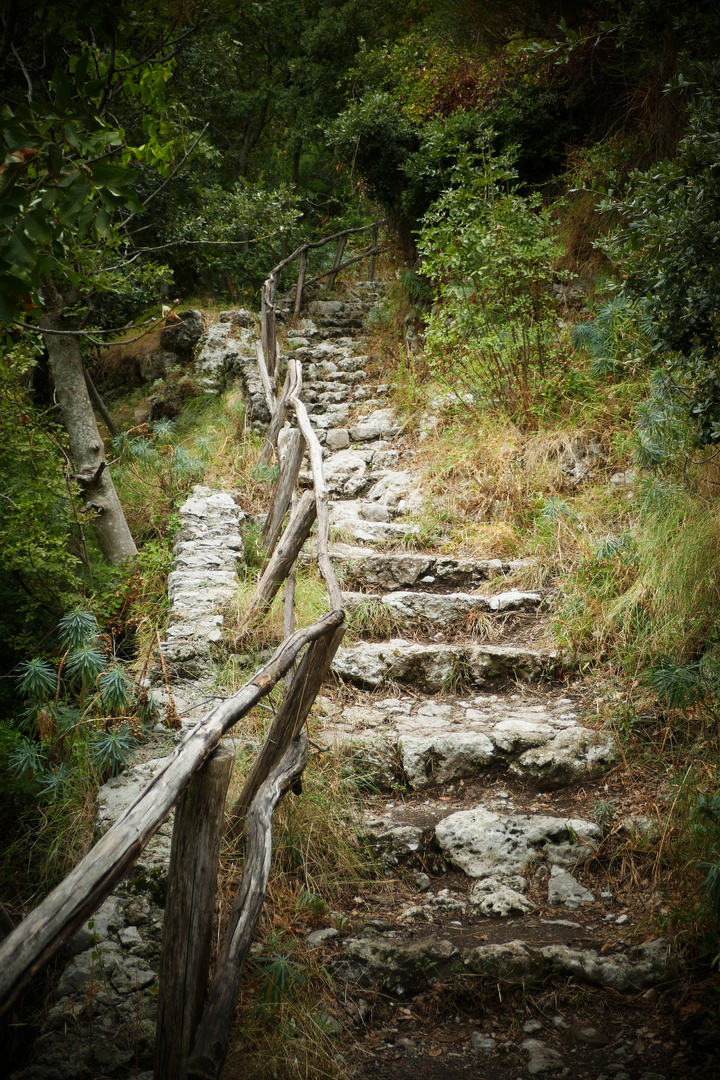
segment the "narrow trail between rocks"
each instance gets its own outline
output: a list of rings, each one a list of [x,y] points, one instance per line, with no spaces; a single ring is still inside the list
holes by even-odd
[[[689,1040],[678,1009],[675,961],[649,919],[658,902],[647,883],[623,877],[622,843],[652,836],[655,825],[640,812],[642,798],[621,764],[613,737],[594,722],[592,686],[573,680],[553,648],[543,646],[553,596],[513,586],[528,563],[460,558],[411,549],[423,500],[415,437],[406,434],[363,347],[363,325],[384,290],[377,282],[348,286],[342,300],[315,302],[284,342],[304,364],[304,401],[324,444],[333,544],[331,553],[358,629],[339,651],[333,666],[336,681],[317,701],[322,724],[312,737],[338,754],[347,775],[367,788],[361,840],[373,847],[386,877],[359,890],[348,910],[307,934],[306,945],[333,977],[334,999],[327,1019],[337,1033],[338,1075],[356,1078],[514,1080],[540,1074],[610,1080],[661,1080],[718,1075],[711,1052]],[[88,1074],[87,1028],[92,1027],[93,1076],[151,1078],[154,989],[162,916],[158,900],[170,846],[168,822],[126,880],[73,942],[74,959],[59,981],[33,1061],[15,1080],[66,1080]],[[232,594],[241,553],[242,497],[199,487],[183,508],[170,581],[171,621],[164,652],[177,710],[187,731],[220,695],[213,672],[213,647],[222,635],[224,605]],[[150,760],[102,788],[98,826],[118,815],[156,765]],[[608,836],[598,806],[613,803],[619,827]],[[256,379],[250,358],[242,361],[246,387]],[[379,640],[381,627],[392,627],[393,636]]]

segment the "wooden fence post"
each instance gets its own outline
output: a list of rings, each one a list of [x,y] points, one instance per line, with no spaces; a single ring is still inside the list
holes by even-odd
[[[294,317],[298,318],[302,305],[303,291],[308,262],[308,250],[307,246],[303,248],[299,257],[299,263],[297,284],[294,308]]]
[[[372,252],[369,259],[368,281],[375,281],[376,265],[376,251],[378,244],[378,237],[379,229],[378,224],[373,224],[371,228],[371,246]]]
[[[293,429],[290,433],[280,467],[280,474],[273,501],[267,516],[263,532],[263,544],[266,552],[269,556],[273,553],[282,529],[282,524],[291,503],[306,447],[305,438],[299,430]]]
[[[233,805],[228,816],[228,830],[231,836],[239,836],[244,828],[247,812],[265,776],[277,766],[291,743],[300,733],[344,636],[345,628],[344,623],[307,649],[294,675],[268,731],[260,751],[251,768],[240,796]]]
[[[274,272],[264,283],[261,294],[261,344],[270,378],[274,380],[276,364],[276,334],[275,301],[277,286],[277,276]]]
[[[280,542],[260,579],[255,592],[242,616],[238,636],[245,634],[268,609],[288,574],[310,532],[316,516],[316,500],[313,491],[306,491],[300,500],[287,526]]]
[[[246,856],[242,879],[230,916],[227,929],[219,950],[213,981],[198,1029],[187,1073],[189,1080],[218,1080],[226,1053],[243,965],[250,947],[267,891],[272,855],[272,818],[276,807],[286,791],[293,786],[304,770],[308,749],[308,737],[303,733],[290,747],[279,765],[262,783],[248,813]]]
[[[155,1080],[184,1080],[189,1056],[205,1002],[210,961],[211,939],[221,837],[223,833],[225,800],[235,755],[232,744],[222,743],[192,779],[176,810],[169,870],[169,886],[165,911],[161,952],[155,1054]]]
[[[338,245],[332,270],[329,279],[328,292],[333,289],[338,272],[341,265],[343,255],[348,235],[344,234],[338,239]]]

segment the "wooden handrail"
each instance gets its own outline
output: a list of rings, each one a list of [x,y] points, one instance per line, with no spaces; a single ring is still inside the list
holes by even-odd
[[[307,241],[278,263],[270,272],[261,290],[261,339],[269,377],[272,382],[276,379],[279,360],[277,345],[275,299],[280,276],[283,270],[296,260],[300,260],[294,305],[294,317],[298,316],[301,312],[303,293],[306,285],[330,276],[329,289],[333,287],[338,273],[343,269],[369,257],[370,279],[374,279],[376,255],[380,253],[377,243],[379,230],[386,220],[380,220],[367,225],[346,229],[314,242]],[[332,269],[314,277],[311,282],[305,283],[309,251],[323,247],[333,241],[338,241],[338,248]],[[370,248],[357,257],[342,263],[342,257],[348,236],[363,232],[371,230],[372,243]]]
[[[298,655],[307,644],[335,630],[343,622],[344,611],[331,612],[310,627],[302,628],[279,646],[272,658],[238,693],[217,706],[196,725],[132,804],[70,873],[15,929],[0,945],[0,1015],[10,1007],[30,980],[97,909],[129,869],[185,790],[192,776],[203,764],[225,733],[270,692],[294,663]]]

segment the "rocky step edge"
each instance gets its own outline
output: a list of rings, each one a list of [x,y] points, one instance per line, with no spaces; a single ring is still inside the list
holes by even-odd
[[[377,726],[395,725],[406,741],[404,782],[423,791],[414,797],[398,794],[398,768],[393,769],[385,736],[384,776],[366,768],[368,760],[355,759],[354,780],[394,790],[389,802],[376,796],[357,835],[376,852],[381,872],[404,878],[392,900],[386,891],[357,898],[344,933],[331,926],[308,934],[308,945],[328,948],[340,999],[366,1007],[365,991],[406,1001],[440,984],[443,995],[463,992],[452,980],[470,977],[475,988],[484,983],[492,993],[575,982],[636,998],[667,978],[672,966],[669,951],[662,939],[637,944],[626,914],[620,913],[596,854],[602,835],[596,822],[537,807],[525,784],[530,778],[549,788],[600,777],[616,758],[612,743],[579,724],[573,700],[556,692],[542,698],[528,694],[488,695],[446,703],[398,696],[343,708],[326,697],[319,702],[326,715],[323,736],[339,729],[377,740]],[[497,753],[495,783],[466,784],[456,779],[477,771],[459,756],[442,756],[453,741],[452,726],[462,722],[491,733]],[[530,1074],[563,1069],[567,1060],[540,1039],[524,1039],[512,1053],[526,1052]],[[606,743],[607,758],[577,761],[563,771],[561,741],[573,731],[578,749],[588,734]],[[556,770],[550,784],[546,773],[513,770],[513,753],[530,744],[545,749]],[[465,1053],[457,1054],[458,1064],[479,1067],[478,1053],[495,1062],[496,1039],[475,1032]],[[599,1071],[601,1050],[611,1039],[590,1027],[585,1042]],[[416,1045],[393,1046],[392,1028],[382,1034],[390,1054],[412,1057]],[[622,826],[629,832],[648,828],[648,823],[628,819]],[[530,1020],[523,1034],[538,1035],[544,1025]],[[516,794],[500,788],[499,765]],[[577,1055],[577,1033],[567,1040],[569,1053]]]
[[[342,706],[324,697],[317,704],[323,720],[316,737],[320,743],[341,755],[343,769],[348,779],[370,791],[390,791],[404,786],[416,791],[437,785],[491,775],[500,770],[521,781],[546,791],[577,783],[588,783],[601,777],[617,760],[618,750],[610,732],[583,725],[571,699],[556,691],[533,695],[529,691],[502,695],[487,693],[438,701],[421,695],[373,697],[360,704]]]
[[[377,552],[368,547],[337,543],[330,546],[330,557],[344,587],[349,590],[360,589],[364,591],[392,591],[416,589],[429,589],[476,588],[496,578],[524,570],[534,564],[529,560],[471,559],[421,553],[399,552]],[[299,558],[307,564],[312,561],[312,554],[304,551]]]
[[[445,693],[462,686],[480,688],[498,681],[551,679],[564,668],[564,660],[559,652],[504,645],[439,643],[427,644],[412,642],[402,638],[393,638],[386,642],[362,642],[339,649],[333,662],[332,670],[338,678],[358,686],[375,689],[389,683],[411,685],[416,689],[432,693]]]
[[[385,616],[399,629],[423,627],[431,631],[448,629],[459,625],[470,629],[481,615],[503,615],[513,613],[537,613],[541,608],[548,608],[550,603],[541,593],[511,589],[489,595],[463,592],[429,592],[418,590],[400,590],[383,594],[361,591],[344,591],[343,596],[348,614],[361,611],[371,618]]]

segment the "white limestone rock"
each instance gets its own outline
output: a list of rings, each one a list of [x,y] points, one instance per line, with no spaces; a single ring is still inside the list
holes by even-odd
[[[572,910],[583,904],[594,902],[595,898],[594,894],[583,886],[569,872],[556,865],[551,867],[548,885],[548,903],[553,906],[562,904]]]
[[[388,642],[365,642],[338,650],[332,668],[340,677],[374,688],[386,678],[413,685],[429,692],[439,692],[448,686],[458,668],[462,668],[464,678],[475,686],[483,686],[488,680],[513,676],[521,678],[537,678],[554,663],[555,655],[542,653],[532,650],[501,646],[460,646],[445,644],[427,645],[410,643],[402,639],[392,639]]]
[[[535,909],[536,905],[522,894],[527,885],[523,877],[516,876],[507,879],[494,877],[479,880],[474,885],[468,900],[470,907],[478,913],[490,917],[504,918],[516,915],[521,915]]]
[[[509,611],[531,611],[537,609],[542,602],[542,595],[536,592],[524,592],[513,589],[502,593],[497,594],[491,597],[489,603],[491,610],[498,613]]]
[[[446,594],[411,591],[407,590],[388,593],[382,597],[383,604],[398,620],[401,624],[409,625],[421,621],[440,627],[446,626],[466,618],[470,614],[490,611],[490,603],[486,597],[461,592]]]
[[[194,365],[194,379],[206,393],[219,394],[225,387],[228,371],[242,362],[243,358],[255,358],[255,333],[247,328],[236,327],[230,322],[218,322],[207,330],[198,343],[198,350]]]
[[[407,736],[401,737],[398,743],[403,770],[411,787],[419,789],[435,784],[473,777],[486,768],[493,760],[495,747],[485,734],[478,732],[459,732],[440,736],[422,738]]]
[[[531,863],[546,858],[551,864],[572,865],[591,857],[601,834],[596,824],[580,819],[568,819],[539,816],[498,814],[481,806],[469,811],[460,811],[445,818],[436,825],[435,834],[438,843],[446,856],[470,877],[481,878],[521,873]]]
[[[329,449],[334,450],[340,450],[348,448],[350,444],[350,439],[348,430],[344,428],[332,428],[327,431],[326,444]]]
[[[618,752],[613,738],[609,733],[581,727],[571,727],[560,731],[550,740],[541,745],[527,751],[509,768],[512,773],[526,780],[530,780],[546,788],[554,788],[580,781],[592,780],[604,774],[617,760]]]
[[[527,1071],[532,1076],[544,1073],[557,1073],[565,1067],[565,1060],[561,1054],[539,1039],[526,1039],[521,1044],[522,1048],[528,1053]]]
[[[518,940],[502,944],[484,945],[475,948],[464,956],[465,966],[492,980],[499,979],[512,985],[530,985],[542,982],[549,974],[571,976],[582,982],[601,987],[609,986],[622,993],[654,986],[666,977],[668,969],[668,949],[661,939],[623,952],[602,955],[593,949],[580,950],[564,945],[532,946]]]

